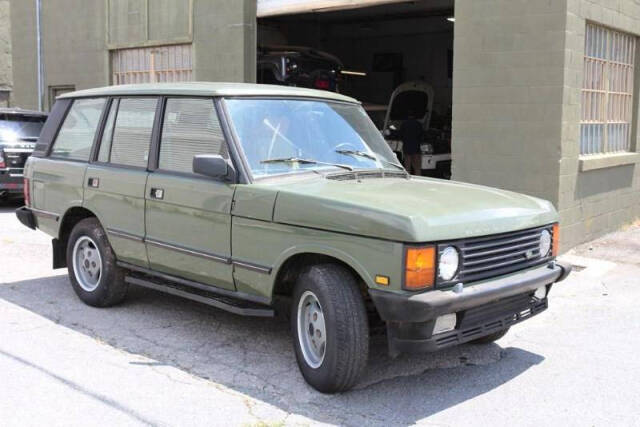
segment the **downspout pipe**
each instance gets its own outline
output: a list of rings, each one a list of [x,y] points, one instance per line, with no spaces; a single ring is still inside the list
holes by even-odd
[[[39,111],[44,111],[44,65],[42,49],[42,30],[41,9],[42,7],[41,0],[35,0],[36,12],[36,31],[37,53],[37,85],[38,107]]]

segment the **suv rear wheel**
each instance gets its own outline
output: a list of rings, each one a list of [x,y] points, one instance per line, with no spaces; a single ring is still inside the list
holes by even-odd
[[[366,366],[368,357],[369,331],[365,306],[356,281],[352,274],[345,267],[329,264],[311,266],[303,271],[296,282],[292,307],[291,324],[295,352],[299,367],[306,381],[319,391],[326,393],[345,391],[353,387]]]
[[[99,222],[96,218],[88,218],[76,223],[69,237],[66,256],[69,275],[72,286],[79,298],[86,304],[97,307],[104,307],[114,305],[122,301],[126,295],[128,286],[124,280],[124,271],[116,265],[116,259],[105,233]]]

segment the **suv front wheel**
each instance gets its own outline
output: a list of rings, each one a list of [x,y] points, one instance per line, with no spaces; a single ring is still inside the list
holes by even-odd
[[[114,305],[122,301],[126,295],[128,286],[124,280],[124,271],[116,265],[115,256],[104,231],[99,222],[96,218],[87,218],[77,223],[69,236],[66,256],[69,275],[72,286],[79,298],[86,304],[97,307],[104,307]]]
[[[298,278],[294,291],[291,318],[291,324],[296,357],[302,374],[308,383],[321,392],[330,393],[345,391],[351,388],[365,369],[368,357],[369,331],[365,306],[354,276],[344,267],[331,264],[309,266]]]

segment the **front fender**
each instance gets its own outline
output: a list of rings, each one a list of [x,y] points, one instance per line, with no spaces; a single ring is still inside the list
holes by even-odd
[[[329,256],[338,260],[344,263],[353,269],[367,285],[369,287],[376,287],[373,277],[368,270],[355,258],[344,251],[330,246],[314,244],[303,244],[291,247],[281,253],[273,267],[273,273],[270,277],[271,280],[269,286],[272,291],[275,287],[278,273],[287,260],[297,255],[308,254]]]
[[[241,268],[234,269],[234,278],[238,290],[271,298],[276,284],[278,273],[287,260],[294,256],[302,254],[314,254],[332,257],[351,267],[370,288],[400,291],[401,285],[403,250],[402,243],[316,229],[238,217],[234,217],[232,229],[232,259],[264,267],[262,273]],[[390,281],[389,286],[376,285],[374,279],[377,274],[389,277]]]

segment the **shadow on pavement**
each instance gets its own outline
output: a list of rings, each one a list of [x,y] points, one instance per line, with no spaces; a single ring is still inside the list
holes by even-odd
[[[144,355],[155,360],[150,365],[166,364],[180,368],[200,377],[216,382],[292,413],[302,415],[320,422],[351,425],[384,425],[413,423],[491,390],[509,381],[543,360],[542,356],[517,348],[502,348],[495,344],[480,346],[465,345],[433,354],[403,355],[394,360],[388,359],[385,337],[374,337],[371,344],[369,367],[363,379],[353,391],[339,395],[322,395],[308,386],[298,371],[292,347],[288,324],[279,319],[244,318],[196,303],[138,287],[131,287],[127,300],[119,306],[106,309],[99,309],[83,305],[73,292],[66,275],[0,284],[0,297],[59,324],[100,340],[127,352]]]

